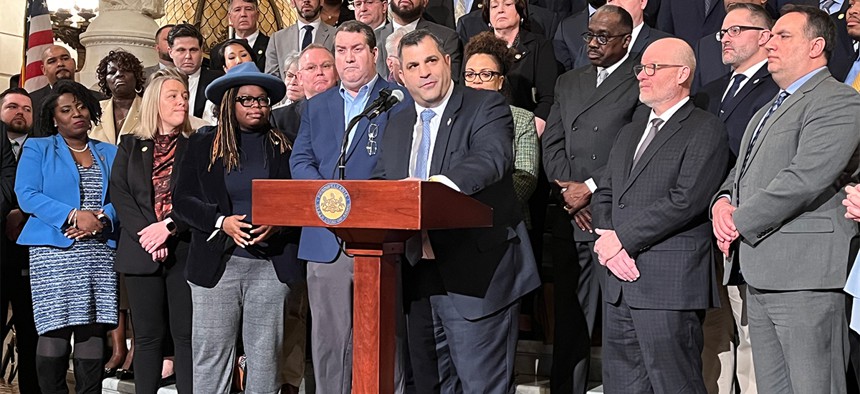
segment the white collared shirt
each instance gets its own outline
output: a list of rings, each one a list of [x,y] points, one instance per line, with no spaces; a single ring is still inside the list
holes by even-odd
[[[413,134],[411,151],[409,165],[409,176],[426,180],[430,174],[415,174],[416,161],[423,131],[423,123],[421,119],[421,114],[426,108],[432,111],[436,114],[430,121],[430,146],[428,160],[432,161],[433,154],[435,146],[436,139],[445,109],[453,92],[453,81],[446,95],[442,102],[437,106],[433,108],[427,108],[422,106],[415,102],[415,108],[417,116],[416,124],[413,128]],[[431,162],[426,167],[429,173]]]
[[[304,26],[310,25],[314,28],[311,31],[311,43],[315,42],[316,35],[319,30],[321,21],[319,17],[317,19],[309,23],[305,23],[300,20],[297,20],[298,33],[297,36],[297,44],[296,48],[301,49],[301,45],[305,34]]]
[[[626,61],[629,56],[629,51],[624,57],[612,65],[606,68],[601,67],[597,65],[597,69],[598,75],[599,75],[601,71],[605,69],[607,72],[607,78],[616,70],[617,70],[624,61]]]
[[[767,58],[766,58],[760,62],[753,65],[743,72],[741,73],[733,72],[730,78],[730,81],[722,97],[722,100],[725,100],[725,96],[731,88],[735,75],[741,74],[745,75],[746,78],[741,82],[735,94],[741,90],[752,78],[761,68],[767,64]]]
[[[391,24],[392,22],[393,27],[392,31],[396,31],[401,28],[405,29],[404,34],[407,33],[411,32],[417,29],[417,25],[420,20],[420,18],[405,25],[400,25],[396,20],[392,19]]]
[[[240,37],[236,34],[235,38],[240,39],[245,39],[248,43],[249,47],[253,47],[259,35],[259,30],[255,30],[255,32],[246,37]]]
[[[189,114],[193,114],[195,106],[196,100],[198,99],[197,94],[200,77],[201,73],[201,69],[199,69],[194,73],[188,76],[189,102]],[[199,99],[205,99],[205,97]]]
[[[639,26],[634,27],[631,33],[631,40],[627,50],[628,56],[631,51],[644,25],[644,22],[637,25]]]
[[[680,101],[658,116],[653,110],[651,111],[642,136],[640,139],[636,149],[634,152],[638,151],[645,140],[651,127],[651,122],[653,119],[660,118],[664,122],[658,126],[658,132],[671,118],[680,108],[690,100],[690,97],[684,97]]]

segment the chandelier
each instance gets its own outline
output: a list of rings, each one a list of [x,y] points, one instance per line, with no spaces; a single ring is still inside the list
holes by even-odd
[[[55,39],[58,39],[80,52],[85,49],[80,42],[80,34],[86,31],[92,19],[98,15],[98,0],[48,0],[47,3],[51,19],[53,32]]]

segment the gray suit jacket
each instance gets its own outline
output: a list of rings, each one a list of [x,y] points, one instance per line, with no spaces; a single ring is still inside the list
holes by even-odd
[[[299,29],[296,23],[274,33],[270,39],[266,51],[266,60],[265,71],[266,73],[275,75],[283,79],[283,72],[281,69],[285,60],[290,54],[300,52],[299,41]],[[321,22],[319,26],[319,30],[315,34],[313,42],[324,46],[333,52],[335,31],[335,28]]]
[[[443,45],[442,51],[451,56],[452,79],[458,83],[462,80],[463,64],[463,46],[456,31],[439,24],[431,22],[423,18],[419,20],[416,29],[426,29],[442,41]],[[389,35],[393,33],[393,24],[389,22],[381,29],[377,31],[377,45],[379,49],[379,55],[377,61],[377,71],[383,78],[388,79],[389,73],[386,62],[387,52],[385,46],[385,41]]]
[[[845,284],[849,262],[849,243],[857,234],[857,224],[845,218],[841,201],[846,197],[843,188],[857,172],[857,149],[860,138],[856,127],[860,122],[860,97],[850,86],[837,82],[825,68],[816,74],[785,101],[766,122],[753,147],[746,168],[741,168],[752,134],[771,105],[766,105],[753,116],[744,134],[736,164],[714,199],[729,193],[733,205],[738,206],[732,217],[741,237],[727,263],[725,281],[734,264],[739,264],[747,283],[755,288],[772,290],[841,289]]]
[[[646,118],[651,110],[638,100],[638,82],[632,70],[632,66],[639,63],[640,56],[630,56],[600,86],[596,87],[597,74],[596,67],[589,66],[568,72],[562,75],[556,84],[554,101],[542,140],[544,169],[551,184],[556,180],[583,182],[591,178],[597,183],[607,162],[610,151],[620,129],[634,119],[634,113]],[[574,239],[580,241],[596,240],[595,235],[584,232],[574,225]]]

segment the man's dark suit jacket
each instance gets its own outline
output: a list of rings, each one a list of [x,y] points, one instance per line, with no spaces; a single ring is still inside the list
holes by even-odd
[[[452,76],[455,81],[461,81],[463,70],[463,44],[455,31],[445,26],[420,18],[415,29],[426,29],[442,41],[442,51],[451,56],[451,64]],[[383,79],[389,80],[389,72],[386,61],[388,54],[386,49],[384,40],[380,40],[377,44],[379,52],[377,63],[377,70]],[[387,38],[393,31],[393,25],[389,23],[382,29],[388,29],[385,35]]]
[[[587,56],[583,58],[580,55],[586,45],[582,38],[582,34],[588,31],[589,11],[586,9],[570,16],[561,21],[554,35],[553,41],[553,45],[556,57],[559,63],[563,66],[565,71],[577,69],[589,63],[582,63],[582,60],[588,60]]]
[[[834,23],[836,27],[836,43],[828,63],[828,68],[834,78],[841,82],[844,82],[854,62],[857,58],[857,53],[854,49],[853,40],[848,34],[847,29],[847,10],[849,5],[849,1],[845,0],[841,10],[835,14],[831,14],[831,19]]]
[[[188,281],[197,285],[209,288],[214,287],[220,280],[226,263],[236,246],[233,240],[220,230],[213,239],[208,239],[214,230],[217,219],[220,215],[228,216],[232,215],[232,206],[226,185],[223,161],[217,158],[209,171],[210,156],[215,135],[215,128],[210,126],[203,128],[191,136],[181,164],[179,177],[173,198],[174,212],[179,218],[190,226],[191,240],[185,274]],[[265,247],[266,255],[271,260],[279,281],[291,285],[305,280],[305,274],[297,258],[299,229],[287,228],[268,239]],[[284,154],[279,153],[279,147],[265,138],[269,179],[291,179],[289,162],[290,152],[289,148]]]
[[[29,94],[30,95],[33,112],[33,126],[30,137],[42,137],[50,135],[50,132],[41,125],[41,110],[45,100],[51,92],[52,88],[49,84]],[[98,91],[90,90],[90,91],[95,97],[99,101],[107,99],[105,95]]]
[[[731,72],[731,66],[723,64],[722,59],[722,47],[721,42],[716,40],[714,35],[706,35],[698,40],[693,48],[696,56],[696,67],[690,93],[695,94],[704,86],[722,77],[727,73]]]
[[[195,104],[191,114],[199,118],[202,117],[207,99],[205,95],[205,88],[213,81],[224,74],[223,72],[214,70],[201,69],[200,74],[200,78],[198,82],[196,94]]]
[[[728,135],[728,143],[732,154],[730,162],[730,166],[734,164],[740,148],[741,140],[750,120],[759,109],[772,103],[780,89],[773,80],[765,63],[753,76],[736,94],[734,98],[726,102],[724,109],[720,110],[722,97],[729,85],[732,74],[730,73],[704,86],[696,96],[697,106],[717,115],[725,124]]]
[[[5,126],[0,123],[2,130],[0,130],[0,230],[5,231],[5,226],[6,216],[15,205],[16,199],[14,188],[17,162],[10,142],[6,135]],[[0,235],[0,240],[4,240],[6,236]]]
[[[477,319],[493,313],[510,304],[539,285],[534,259],[514,194],[512,177],[513,169],[513,120],[508,106],[501,94],[455,86],[441,119],[429,170],[430,175],[444,175],[457,185],[461,192],[493,208],[493,228],[429,231],[429,237],[436,258],[435,263],[445,289],[462,316],[468,319]],[[412,106],[392,115],[388,127],[399,132],[385,133],[382,145],[382,152],[372,177],[378,179],[400,180],[408,177],[414,127],[417,119],[416,108]],[[417,264],[420,254],[407,254],[411,264]],[[404,288],[408,288],[412,283],[404,283]]]
[[[457,27],[454,17],[454,1],[450,0],[429,0],[427,4],[422,18],[450,28],[455,31]],[[469,12],[480,10],[482,4],[482,0],[474,0],[471,8]]]
[[[542,119],[547,119],[552,104],[554,87],[558,76],[560,67],[555,57],[550,40],[531,32],[520,30],[520,43],[516,48],[516,55],[514,63],[506,76],[506,80],[509,85],[511,93],[511,104],[518,107],[531,111],[538,117]]]
[[[303,99],[283,107],[281,107],[271,111],[271,120],[272,126],[283,133],[288,138],[291,143],[295,143],[301,123],[301,116],[306,100]]]
[[[555,99],[542,140],[543,154],[543,163],[550,184],[557,180],[583,182],[590,178],[598,182],[608,159],[610,150],[620,129],[634,119],[634,113],[638,117],[647,117],[650,110],[639,101],[638,81],[632,70],[633,65],[638,64],[640,57],[634,56],[624,61],[600,86],[596,87],[597,73],[595,65],[571,71],[562,75],[557,82]],[[592,234],[584,232],[574,225],[574,239],[578,241],[592,241],[597,238]]]
[[[117,216],[122,224],[115,262],[115,270],[121,273],[139,275],[153,274],[160,268],[160,264],[154,264],[151,255],[140,246],[138,233],[149,225],[158,221],[154,208],[153,200],[154,192],[152,180],[154,145],[154,140],[143,140],[129,134],[121,136],[117,154],[112,167],[110,183],[111,199],[117,212]],[[188,139],[181,135],[177,137],[173,169],[170,178],[170,192],[174,194],[181,171],[181,160],[185,153],[188,145]],[[167,215],[174,221],[179,241],[186,245],[190,241],[189,226],[177,216],[174,211]],[[175,257],[175,248],[171,248],[171,252],[166,263],[170,264]]]
[[[264,72],[265,68],[266,56],[265,52],[269,41],[269,37],[261,32],[260,31],[252,47],[253,53],[252,55],[255,59],[255,63],[260,71]],[[223,59],[220,54],[221,47],[224,42],[214,45],[210,52],[210,69],[217,70],[222,70],[225,64]]]
[[[699,310],[718,305],[712,246],[712,229],[707,213],[710,197],[715,193],[726,173],[729,152],[723,124],[717,117],[687,102],[664,124],[641,156],[637,166],[631,170],[634,153],[648,123],[648,118],[638,119],[622,128],[612,149],[604,176],[592,198],[592,211],[594,228],[614,229],[623,247],[635,261],[641,277],[633,282],[623,282],[607,271],[603,296],[606,303],[618,302],[623,291],[625,303],[633,308],[675,310]]]
[[[560,19],[557,15],[544,8],[537,6],[529,5],[529,31],[548,39],[552,39],[554,33],[557,29]],[[479,33],[493,30],[483,19],[481,8],[462,16],[457,23],[456,29],[457,33],[464,44],[468,43],[469,39]]]
[[[662,0],[659,10],[656,28],[686,41],[693,48],[697,41],[705,35],[717,32],[721,27],[726,13],[723,0],[711,0],[710,9],[705,11],[704,0]]]

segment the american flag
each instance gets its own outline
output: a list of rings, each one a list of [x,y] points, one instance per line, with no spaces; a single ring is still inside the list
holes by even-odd
[[[28,8],[27,13],[28,17],[27,32],[25,46],[26,50],[25,63],[21,78],[22,87],[31,92],[46,86],[48,82],[41,69],[42,64],[41,60],[41,56],[44,50],[49,46],[53,44],[54,39],[51,24],[50,16],[47,5],[46,0],[28,0]]]

